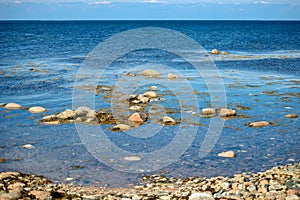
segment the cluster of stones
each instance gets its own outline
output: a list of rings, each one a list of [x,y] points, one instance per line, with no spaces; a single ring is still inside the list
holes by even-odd
[[[224,200],[228,199],[235,200],[243,199],[247,200],[258,199],[269,199],[298,200],[300,187],[300,163],[294,163],[296,164],[279,167],[275,167],[267,171],[254,174],[245,173],[232,175],[234,177],[224,177],[220,176],[211,178],[193,177],[188,177],[184,179],[178,178],[170,178],[159,175],[154,175],[143,177],[142,184],[128,188],[85,187],[60,184],[55,184],[40,176],[30,175],[13,172],[5,172],[0,174],[0,199],[76,199],[80,200],[101,199],[140,200],[145,199],[177,200],[181,199],[192,200]]]
[[[52,124],[69,123],[78,122],[94,124],[114,124],[115,120],[112,114],[108,112],[100,111],[96,111],[91,109],[87,107],[80,107],[74,110],[67,109],[64,111],[56,114],[43,117],[41,121],[45,123],[46,124]]]
[[[228,55],[229,53],[230,52],[222,51],[221,52],[217,49],[214,49],[209,52],[210,53],[214,55],[222,54],[223,55]]]

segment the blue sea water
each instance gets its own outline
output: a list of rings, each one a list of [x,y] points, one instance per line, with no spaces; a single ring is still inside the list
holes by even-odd
[[[0,103],[16,102],[25,107],[40,105],[46,107],[48,112],[40,114],[32,114],[25,110],[9,110],[0,107],[0,158],[7,158],[6,162],[0,163],[0,171],[18,171],[44,175],[53,180],[62,181],[71,176],[76,183],[118,186],[125,186],[130,183],[137,183],[142,174],[130,174],[117,171],[96,160],[81,142],[74,124],[67,124],[55,126],[48,126],[38,123],[43,116],[53,114],[72,107],[72,93],[76,74],[89,53],[100,43],[120,32],[140,27],[161,27],[178,31],[198,42],[207,52],[215,48],[231,54],[211,56],[223,78],[227,97],[227,106],[237,110],[240,117],[226,121],[221,135],[216,145],[205,158],[198,158],[198,152],[208,127],[209,119],[201,118],[198,133],[188,150],[174,163],[154,173],[163,173],[168,176],[203,176],[230,175],[234,173],[247,171],[254,172],[300,160],[299,143],[300,128],[298,119],[285,119],[284,115],[290,113],[300,114],[299,106],[300,56],[300,21],[294,21],[0,21]],[[194,72],[184,65],[181,59],[160,51],[141,50],[119,58],[115,64],[122,72],[127,66],[146,63],[150,60],[157,63],[168,63],[186,76],[197,93],[200,109],[209,106],[210,100],[203,81],[194,76]],[[133,139],[125,134],[106,131],[107,137],[117,145],[128,151],[135,153],[158,150],[173,139],[176,126],[166,128],[162,134],[148,140]],[[277,125],[256,129],[247,127],[247,123],[260,120],[270,121]],[[232,159],[221,159],[215,155],[225,150],[234,150],[237,156]],[[110,105],[101,99],[101,94],[97,99],[97,109],[106,108]],[[104,81],[103,85],[112,85],[119,77],[117,76]],[[35,149],[23,149],[22,144],[34,144]],[[178,107],[178,103],[164,103],[166,107]],[[113,71],[106,76],[114,75]],[[165,98],[173,98],[167,94]],[[241,105],[248,108],[242,110]],[[103,125],[104,129],[110,126]],[[83,167],[75,168],[79,165]]]

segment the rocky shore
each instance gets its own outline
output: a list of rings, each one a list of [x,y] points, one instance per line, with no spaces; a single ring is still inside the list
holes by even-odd
[[[110,188],[91,186],[66,185],[52,182],[41,176],[32,175],[15,172],[4,172],[0,174],[0,200],[11,199],[82,199],[88,200],[97,199],[120,199],[124,200],[157,199],[167,200],[186,199],[192,200],[203,199],[211,200],[215,199],[220,200],[231,199],[235,200],[244,199],[267,199],[298,200],[300,195],[300,162],[289,165],[276,167],[266,171],[254,174],[246,173],[236,174],[232,177],[224,177],[220,176],[211,178],[194,177],[180,178],[170,178],[159,175],[153,175],[145,177],[141,180],[141,184],[127,188]]]

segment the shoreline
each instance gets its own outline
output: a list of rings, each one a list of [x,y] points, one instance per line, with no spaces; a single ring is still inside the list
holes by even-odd
[[[86,186],[67,184],[53,183],[42,176],[28,174],[24,174],[17,172],[4,172],[0,173],[0,199],[80,199],[121,199],[125,200],[134,199],[136,200],[141,199],[189,199],[193,200],[200,199],[272,199],[298,200],[300,196],[300,162],[295,162],[294,164],[290,164],[283,166],[274,167],[266,171],[253,174],[247,173],[236,174],[231,177],[227,177],[219,176],[211,178],[193,177],[188,177],[184,179],[176,178],[169,178],[159,175],[153,175],[144,177],[142,183],[128,188],[111,188],[91,186]]]

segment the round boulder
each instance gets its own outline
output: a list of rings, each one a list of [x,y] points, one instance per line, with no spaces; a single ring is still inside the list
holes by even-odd
[[[5,108],[10,109],[20,109],[22,106],[16,103],[9,103],[5,105]]]
[[[47,110],[43,107],[39,106],[33,106],[35,107],[31,107],[27,110],[30,112],[33,113],[39,113],[44,112]]]

